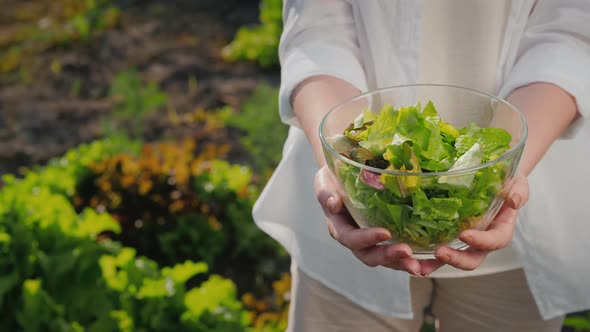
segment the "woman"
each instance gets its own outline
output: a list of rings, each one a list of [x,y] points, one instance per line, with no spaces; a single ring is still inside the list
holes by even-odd
[[[587,165],[588,157],[590,99],[590,2],[582,0],[456,1],[391,1],[302,0],[284,2],[284,28],[280,48],[282,79],[280,94],[280,111],[283,121],[291,126],[282,161],[254,208],[254,216],[258,226],[283,244],[292,256],[293,290],[289,330],[294,331],[415,331],[421,327],[424,309],[430,306],[442,331],[558,331],[566,313],[590,308],[590,284],[584,278],[590,271],[586,258],[589,211],[583,207],[590,178],[587,172],[573,172],[573,165]],[[524,113],[529,126],[529,134],[518,177],[501,212],[486,231],[465,231],[460,236],[472,249],[459,251],[444,247],[437,250],[436,260],[418,261],[410,257],[411,251],[407,245],[374,246],[391,235],[382,228],[358,229],[347,214],[328,174],[318,138],[318,128],[321,118],[335,105],[363,91],[409,83],[442,83],[469,87],[506,98]],[[532,197],[520,212],[515,211],[527,201],[529,183]],[[328,231],[322,221],[322,208],[328,218]]]

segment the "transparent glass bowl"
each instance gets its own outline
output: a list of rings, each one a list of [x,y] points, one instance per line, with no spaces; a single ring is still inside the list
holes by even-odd
[[[504,193],[508,190],[507,185],[515,173],[523,151],[527,135],[527,127],[524,117],[514,106],[499,98],[466,88],[443,85],[407,85],[381,89],[360,95],[338,105],[325,116],[320,125],[320,136],[326,161],[346,207],[353,218],[360,227],[384,227],[392,233],[392,239],[386,243],[406,243],[412,248],[414,257],[421,259],[433,258],[435,249],[444,245],[457,249],[463,249],[468,246],[458,239],[459,232],[468,229],[484,230],[494,218],[504,202]],[[386,103],[398,108],[419,103],[423,106],[432,101],[442,120],[451,124],[456,128],[461,128],[474,123],[482,128],[489,127],[501,128],[509,132],[512,137],[509,150],[497,158],[479,166],[454,171],[413,173],[385,170],[364,165],[338,153],[330,143],[333,137],[342,134],[349,125],[364,109],[369,109],[377,115]],[[482,176],[496,176],[496,185],[485,187],[485,212],[454,219],[452,223],[440,221],[440,229],[447,229],[438,236],[437,230],[425,229],[423,225],[402,222],[374,217],[379,211],[366,199],[376,194],[383,203],[393,196],[386,189],[378,190],[367,186],[362,188],[363,193],[359,192],[359,186],[350,185],[351,181],[362,181],[358,177],[368,174],[373,176],[390,175],[404,183],[417,183],[423,187],[438,182],[443,176],[448,184],[449,180],[472,177],[476,183]],[[461,193],[461,197],[482,196],[482,188],[472,187]],[[408,213],[414,213],[413,200],[408,199],[403,209]],[[449,191],[436,194],[442,197],[454,197],[455,193]],[[432,234],[422,236],[427,231]]]

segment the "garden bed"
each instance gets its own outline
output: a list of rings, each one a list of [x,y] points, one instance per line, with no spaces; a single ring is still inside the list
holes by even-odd
[[[238,109],[262,80],[276,84],[278,80],[278,71],[264,71],[250,63],[229,63],[221,58],[221,48],[230,42],[238,26],[257,22],[257,1],[228,1],[223,5],[214,5],[212,1],[102,1],[118,10],[118,17],[109,28],[92,30],[85,41],[75,33],[70,33],[66,41],[58,42],[64,33],[56,33],[39,49],[28,46],[36,43],[26,40],[7,45],[9,36],[23,34],[32,26],[43,26],[44,22],[59,21],[44,13],[50,8],[61,14],[60,8],[53,8],[61,3],[65,6],[76,1],[4,1],[1,7],[10,9],[0,14],[0,31],[6,31],[5,39],[0,33],[0,56],[4,61],[13,49],[22,49],[14,69],[6,68],[0,75],[0,173],[15,173],[19,167],[42,163],[83,142],[89,142],[103,135],[100,122],[110,117],[116,102],[108,95],[112,81],[122,72],[134,67],[143,81],[155,83],[168,95],[167,103],[145,118],[145,139],[180,138],[195,132],[195,128],[185,123],[176,124],[178,118],[199,108],[207,110],[227,105]],[[29,38],[42,38],[44,29],[30,34]],[[100,9],[92,8],[81,14],[95,15]]]
[[[99,0],[20,1],[3,0],[0,25],[0,59],[0,174],[7,174],[0,180],[0,249],[4,254],[0,267],[4,272],[0,282],[0,329],[36,331],[177,331],[278,331],[285,328],[289,293],[288,257],[278,244],[257,229],[251,217],[252,205],[280,157],[281,143],[287,133],[276,112],[278,70],[260,68],[253,63],[234,63],[224,60],[222,49],[231,41],[239,26],[258,22],[258,1],[121,1]],[[265,130],[265,140],[259,136],[260,125]]]

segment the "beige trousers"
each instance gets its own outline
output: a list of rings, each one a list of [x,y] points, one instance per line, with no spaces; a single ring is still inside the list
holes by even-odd
[[[366,310],[307,275],[294,265],[292,269],[292,300],[289,319],[289,332],[323,332],[336,331],[340,332],[419,331],[423,322],[425,309],[429,307],[436,320],[437,331],[448,332],[456,332],[467,331],[471,332],[486,331],[513,332],[511,331],[527,332],[560,331],[564,317],[548,320],[542,320],[529,289],[522,269],[476,277],[431,279],[411,277],[412,305],[415,319],[411,320],[398,319]]]

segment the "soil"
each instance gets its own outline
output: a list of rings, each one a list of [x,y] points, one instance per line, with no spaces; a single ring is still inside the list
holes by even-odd
[[[225,105],[238,109],[259,82],[263,80],[278,85],[279,75],[277,70],[264,71],[253,64],[225,62],[220,56],[221,50],[233,37],[238,26],[258,23],[258,1],[230,0],[188,0],[130,1],[114,2],[121,10],[121,22],[117,27],[92,36],[89,43],[78,43],[68,48],[50,48],[24,63],[28,79],[13,73],[0,76],[0,174],[17,172],[20,167],[41,164],[75,146],[102,137],[100,122],[112,113],[114,102],[109,96],[110,81],[120,72],[130,68],[136,68],[143,80],[159,84],[168,96],[168,104],[147,117],[144,131],[146,140],[187,137],[200,129],[194,125],[173,123],[171,113],[179,117],[198,108],[209,110]],[[9,10],[0,15],[0,30],[8,31],[14,23]],[[23,4],[34,5],[31,1],[0,0],[0,8],[11,8]],[[219,139],[230,141],[236,136],[226,130]],[[58,74],[51,67],[56,61],[61,65]]]

